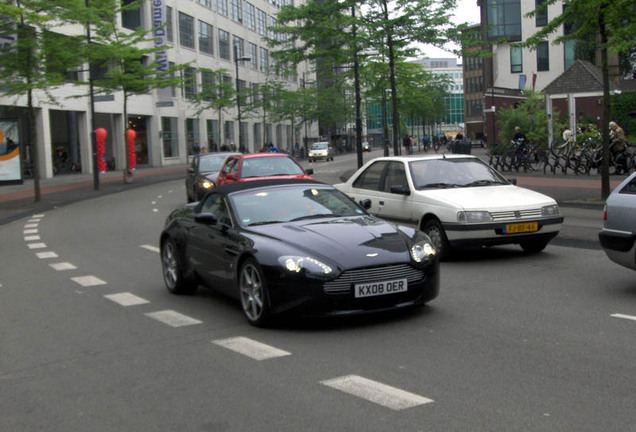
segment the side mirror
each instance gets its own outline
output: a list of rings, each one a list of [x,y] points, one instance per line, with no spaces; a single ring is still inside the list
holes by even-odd
[[[509,181],[509,182],[514,185],[517,185],[517,179],[515,178],[511,178],[507,180]]]
[[[231,181],[235,181],[236,176],[234,175],[236,174],[231,173],[226,175],[226,179]]]
[[[406,196],[410,195],[410,189],[405,185],[392,185],[390,189],[390,192],[394,194],[406,195]]]
[[[190,167],[187,169],[188,174],[189,173],[193,173],[195,172],[194,168]]]
[[[364,199],[359,201],[359,205],[366,210],[369,210],[371,207],[371,200],[369,199]]]
[[[313,168],[308,168],[304,170],[307,175],[313,175],[314,173],[314,172]]]
[[[197,213],[194,217],[195,222],[206,225],[212,226],[216,225],[218,221],[214,215],[210,213]]]

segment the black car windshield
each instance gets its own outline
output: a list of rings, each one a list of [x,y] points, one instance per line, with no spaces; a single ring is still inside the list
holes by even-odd
[[[263,177],[285,175],[300,175],[304,174],[303,169],[289,157],[259,157],[257,158],[245,158],[243,161],[240,174],[240,178]]]
[[[486,186],[509,184],[507,180],[489,166],[478,159],[474,158],[445,158],[443,159],[430,159],[413,161],[409,163],[409,167],[411,175],[415,188],[419,190],[428,189]]]
[[[288,186],[263,189],[254,189],[232,194],[230,199],[238,220],[242,225],[249,226],[286,222],[297,220],[355,216],[365,215],[364,211],[342,192],[330,187],[299,185]]]
[[[200,158],[199,167],[199,171],[204,172],[220,171],[221,168],[227,156],[223,155],[224,156],[206,156]]]

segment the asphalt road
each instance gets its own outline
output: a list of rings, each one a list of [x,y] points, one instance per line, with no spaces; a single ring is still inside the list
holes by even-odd
[[[162,183],[76,203],[0,226],[2,265],[0,284],[0,431],[167,431],[354,431],[631,431],[636,423],[635,343],[636,291],[633,272],[611,263],[600,250],[549,245],[542,254],[527,256],[516,247],[491,248],[478,254],[467,252],[442,265],[441,296],[425,308],[403,313],[342,320],[289,321],[267,330],[248,326],[238,304],[205,289],[194,296],[173,296],[163,288],[156,242],[167,213],[186,200],[182,180]],[[317,176],[332,176],[338,170],[335,163],[317,166]],[[582,215],[579,223],[594,219],[594,215]]]

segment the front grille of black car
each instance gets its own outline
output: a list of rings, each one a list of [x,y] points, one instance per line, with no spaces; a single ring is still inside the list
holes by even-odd
[[[385,281],[406,278],[408,283],[416,282],[425,278],[425,274],[423,270],[419,270],[407,264],[401,264],[383,267],[365,268],[345,271],[339,277],[324,284],[324,291],[328,294],[341,294],[350,292],[354,284],[359,283],[367,283]]]

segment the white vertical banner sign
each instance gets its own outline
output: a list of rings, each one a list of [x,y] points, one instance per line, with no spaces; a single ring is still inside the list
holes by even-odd
[[[152,18],[154,31],[155,47],[165,46],[167,43],[167,29],[165,26],[167,22],[167,0],[152,0]],[[166,72],[169,64],[166,50],[162,49],[155,54],[156,55],[157,71],[160,72]],[[160,103],[171,102],[172,100],[170,87],[157,89],[157,102]]]

